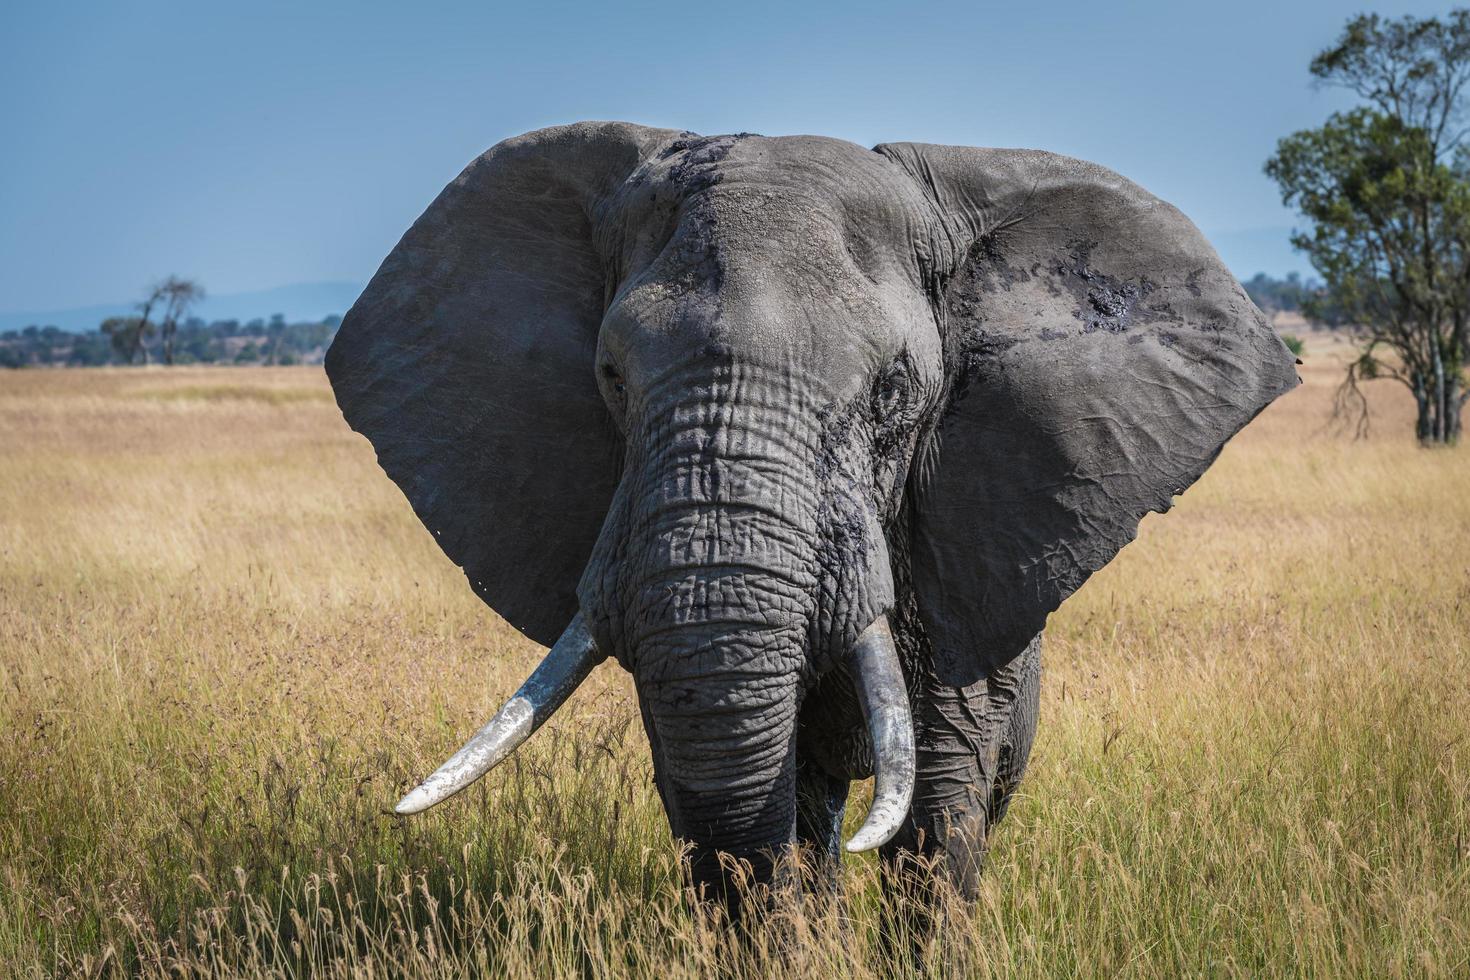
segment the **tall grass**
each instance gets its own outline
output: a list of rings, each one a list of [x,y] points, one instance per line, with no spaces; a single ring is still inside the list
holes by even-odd
[[[206,369],[10,372],[0,386],[0,974],[300,975],[887,976],[920,969],[973,976],[1183,975],[1466,975],[1470,952],[1470,451],[1417,450],[1399,393],[1377,389],[1374,437],[1357,443],[1323,433],[1336,367],[1305,366],[1306,387],[1272,407],[1229,447],[1207,477],[1052,618],[1039,737],[1028,779],[995,840],[979,901],[955,907],[917,965],[891,958],[880,943],[877,873],[871,860],[850,860],[836,900],[815,896],[784,908],[768,930],[741,946],[687,911],[627,677],[607,665],[513,761],[452,804],[407,821],[384,811],[452,748],[521,680],[540,652],[480,605],[376,467],[368,444],[345,430],[316,369]]]

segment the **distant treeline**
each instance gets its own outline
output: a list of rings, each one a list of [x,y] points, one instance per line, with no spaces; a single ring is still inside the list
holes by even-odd
[[[204,363],[209,364],[283,365],[320,363],[342,318],[334,314],[318,322],[289,323],[278,313],[268,319],[204,321],[193,317],[178,325],[173,341],[173,359],[176,364]],[[127,363],[127,358],[109,334],[101,332],[76,333],[53,326],[32,326],[0,333],[0,367],[65,366],[96,366]],[[164,341],[161,337],[149,337],[142,344],[155,361]]]
[[[1322,283],[1313,279],[1302,279],[1298,273],[1292,272],[1281,280],[1260,272],[1242,283],[1247,293],[1255,304],[1268,314],[1285,313],[1297,313],[1310,321],[1328,327],[1341,326],[1345,321],[1339,309]]]

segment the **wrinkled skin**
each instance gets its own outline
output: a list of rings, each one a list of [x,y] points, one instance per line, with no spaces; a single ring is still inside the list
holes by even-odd
[[[848,782],[872,775],[871,750],[846,660],[855,638],[880,615],[890,615],[908,689],[917,746],[917,786],[908,820],[883,853],[927,855],[964,892],[973,892],[987,836],[1024,771],[1037,720],[1041,628],[1048,613],[1135,535],[1138,520],[1194,481],[1235,431],[1295,381],[1292,359],[1192,225],[1176,211],[1108,171],[1048,154],[900,144],[871,150],[821,137],[699,136],[614,123],[588,123],[530,134],[495,147],[452,184],[404,238],[345,320],[327,366],[347,420],[373,440],[383,465],[483,599],[544,644],[580,609],[600,649],[632,673],[672,833],[693,844],[691,881],[725,895],[720,852],[751,861],[757,880],[771,879],[772,857],[797,840],[834,859]]]

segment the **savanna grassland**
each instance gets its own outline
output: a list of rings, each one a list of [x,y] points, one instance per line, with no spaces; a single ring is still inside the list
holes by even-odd
[[[424,976],[479,972],[501,976],[884,976],[905,970],[878,945],[877,869],[870,859],[848,861],[838,902],[811,899],[778,915],[785,953],[764,933],[738,948],[687,912],[627,677],[606,664],[525,750],[463,797],[425,816],[401,821],[384,810],[474,730],[535,663],[540,651],[482,607],[339,416],[319,368],[8,371],[0,391],[0,976],[84,974]],[[1228,447],[1208,475],[1051,619],[1040,732],[1030,773],[993,847],[981,901],[953,909],[920,966],[963,976],[1464,975],[1470,972],[1470,450],[1422,451],[1411,442],[1409,397],[1386,383],[1369,387],[1376,414],[1370,438],[1356,442],[1324,430],[1340,367],[1309,338],[1305,387],[1273,406]],[[848,809],[860,820],[866,787]]]

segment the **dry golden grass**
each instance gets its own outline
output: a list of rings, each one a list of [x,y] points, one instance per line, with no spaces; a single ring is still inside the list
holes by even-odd
[[[872,861],[850,861],[837,905],[814,900],[784,914],[785,952],[764,935],[737,949],[686,913],[626,678],[607,665],[522,754],[459,801],[406,822],[382,811],[471,731],[532,665],[539,652],[480,605],[340,418],[317,369],[15,371],[0,376],[0,943],[0,975],[134,971],[158,975],[431,975],[884,976],[910,969],[883,957]],[[995,843],[981,901],[954,909],[921,967],[972,976],[1466,975],[1470,954],[1470,450],[1425,452],[1410,442],[1407,398],[1385,386],[1372,391],[1379,419],[1368,442],[1323,432],[1337,370],[1308,337],[1307,385],[1269,410],[1227,449],[1209,475],[1052,618],[1040,732],[1029,777]]]

